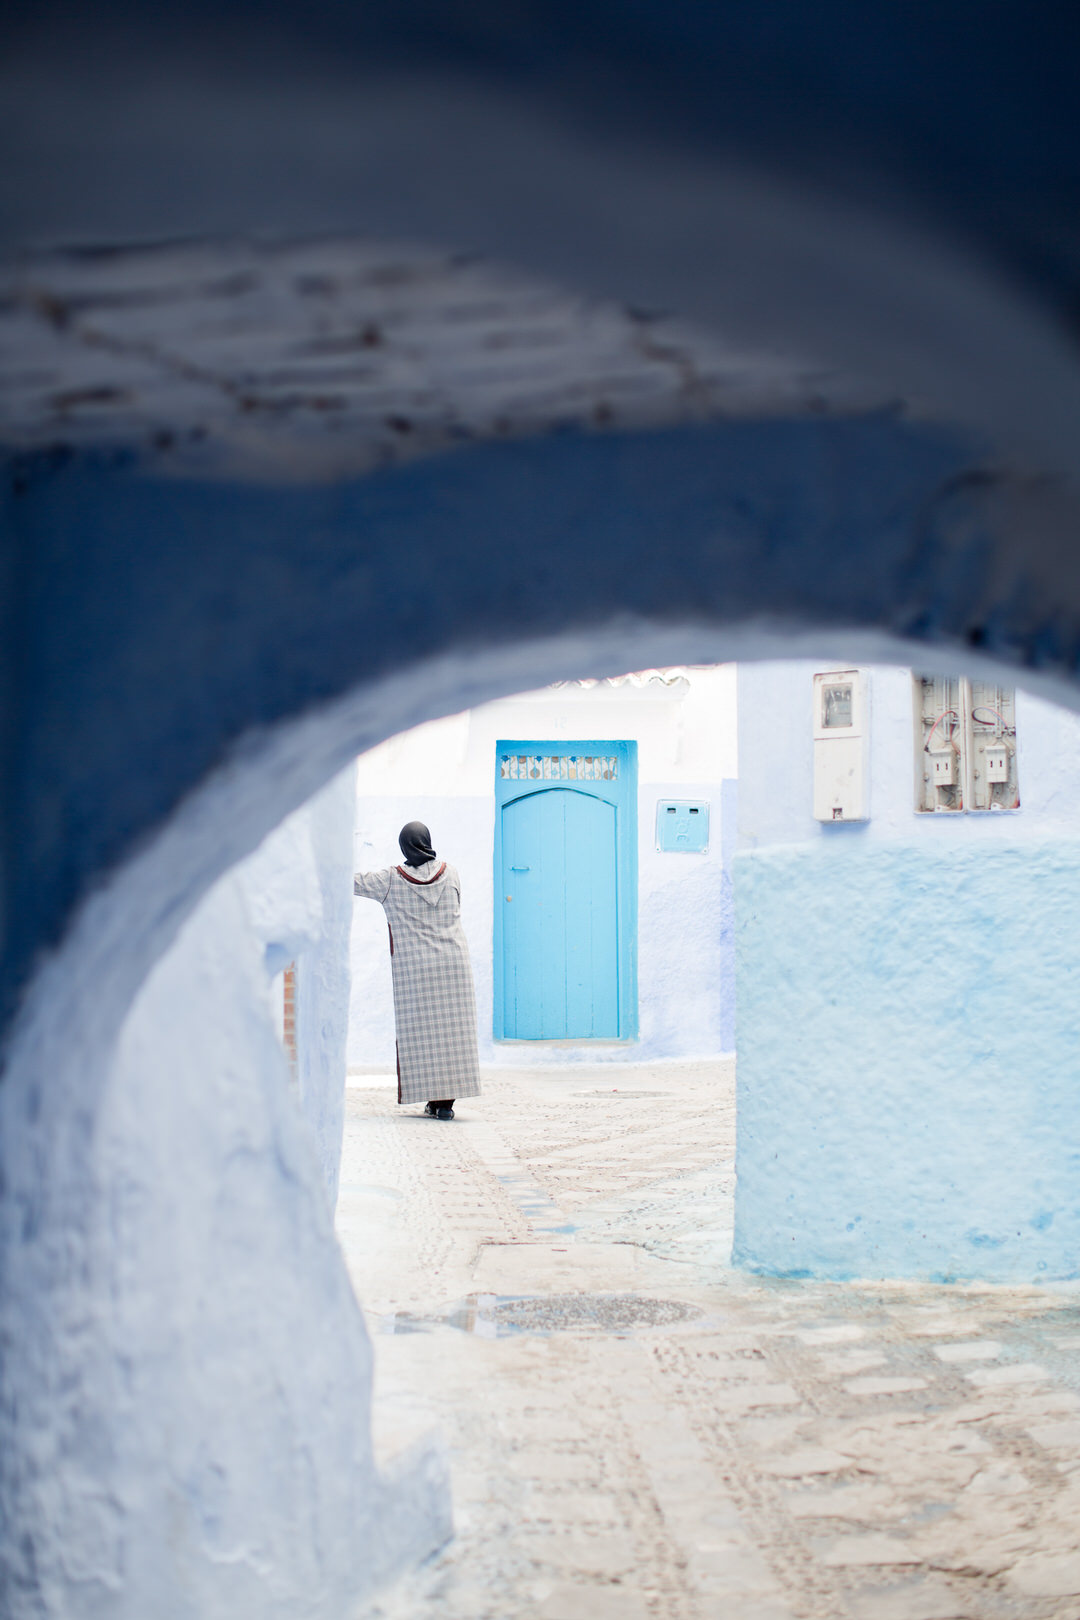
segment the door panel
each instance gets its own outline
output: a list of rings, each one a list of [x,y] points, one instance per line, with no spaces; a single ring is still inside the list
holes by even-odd
[[[503,948],[504,1037],[520,1039],[619,1037],[616,811],[614,805],[583,792],[551,788],[513,801],[501,808]]]

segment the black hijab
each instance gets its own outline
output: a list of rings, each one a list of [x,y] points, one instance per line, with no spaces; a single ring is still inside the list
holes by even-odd
[[[399,845],[407,866],[418,867],[435,858],[435,852],[431,845],[431,836],[428,827],[419,821],[411,821],[402,828],[399,837]]]

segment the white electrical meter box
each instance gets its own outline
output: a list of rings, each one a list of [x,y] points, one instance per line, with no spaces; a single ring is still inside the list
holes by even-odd
[[[1007,783],[1010,777],[1009,754],[1007,747],[1003,745],[996,746],[988,744],[985,748],[985,754],[986,780],[988,784]]]
[[[968,733],[971,785],[970,806],[975,811],[1016,810],[1020,805],[1017,766],[1017,733],[1014,689],[972,679],[969,684]]]
[[[856,670],[814,674],[814,763],[813,814],[817,820],[827,822],[868,820],[868,734],[867,685],[865,673]]]
[[[914,675],[915,803],[916,812],[976,812],[1014,810],[1020,807],[1015,696],[1014,689],[962,677]]]

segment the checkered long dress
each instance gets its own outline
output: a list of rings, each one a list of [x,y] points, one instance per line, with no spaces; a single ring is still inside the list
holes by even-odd
[[[407,1104],[480,1095],[474,986],[468,948],[460,919],[460,881],[455,867],[435,860],[416,868],[397,867],[355,875],[354,894],[381,902],[389,923],[397,1045],[398,1102]]]

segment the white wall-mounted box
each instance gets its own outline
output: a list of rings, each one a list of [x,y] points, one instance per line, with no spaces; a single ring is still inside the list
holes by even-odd
[[[814,766],[813,811],[815,819],[825,822],[861,821],[869,819],[868,764],[868,710],[866,673],[856,670],[843,670],[814,674]]]
[[[985,749],[985,758],[986,780],[989,784],[1002,783],[1008,783],[1010,775],[1009,750],[1005,744],[998,745],[987,745]]]

